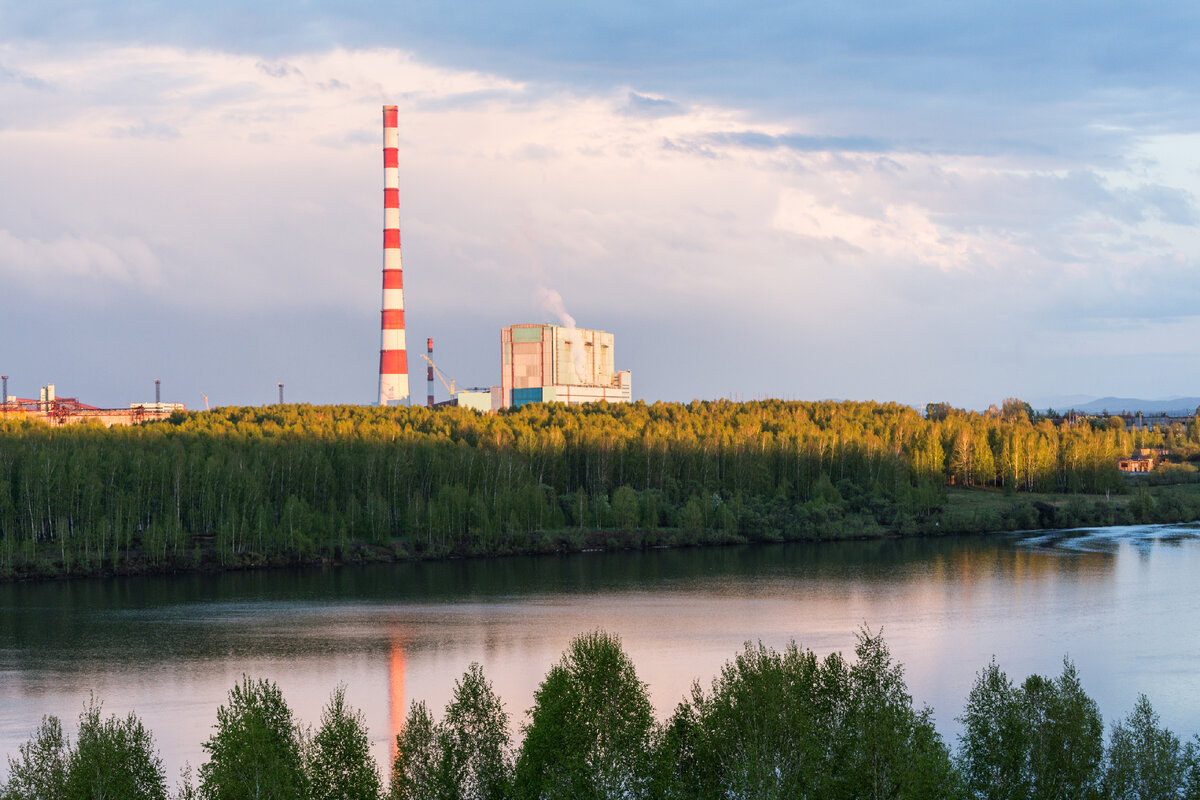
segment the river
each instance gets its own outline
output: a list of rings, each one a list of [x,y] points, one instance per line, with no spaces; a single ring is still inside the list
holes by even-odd
[[[574,634],[598,628],[621,635],[661,717],[668,715],[696,679],[706,684],[748,639],[779,648],[792,639],[820,654],[852,651],[859,628],[882,629],[917,703],[933,707],[939,729],[952,741],[975,673],[993,657],[1018,682],[1033,671],[1055,676],[1069,655],[1109,724],[1129,712],[1139,691],[1148,694],[1166,725],[1185,737],[1200,731],[1200,526],[1140,526],[1056,533],[714,548],[156,577],[81,580],[0,585],[0,752],[14,755],[45,713],[59,715],[70,733],[91,691],[112,713],[136,712],[154,733],[173,784],[183,762],[202,763],[202,748],[229,689],[243,674],[276,680],[300,720],[315,724],[330,693],[343,682],[350,702],[364,710],[379,761],[387,762],[390,740],[410,700],[425,700],[439,716],[456,680],[472,661],[480,661],[518,726],[542,677]]]

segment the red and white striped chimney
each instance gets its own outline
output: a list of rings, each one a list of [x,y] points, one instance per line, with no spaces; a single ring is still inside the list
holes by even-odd
[[[432,360],[433,350],[433,340],[431,337],[427,339],[427,360],[429,363],[427,370],[427,381],[428,387],[427,408],[433,408],[435,403],[434,394],[434,368]]]
[[[382,326],[380,364],[380,406],[402,400],[409,396],[409,383],[405,335],[398,187],[398,106],[383,106],[384,199],[385,216],[383,254]]]

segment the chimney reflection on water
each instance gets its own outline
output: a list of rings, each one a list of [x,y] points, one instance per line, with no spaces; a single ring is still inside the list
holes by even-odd
[[[396,752],[396,739],[402,730],[405,716],[405,695],[404,691],[405,669],[405,655],[402,641],[399,636],[394,635],[392,639],[389,654],[389,687],[390,729],[389,745],[390,761],[394,763]]]

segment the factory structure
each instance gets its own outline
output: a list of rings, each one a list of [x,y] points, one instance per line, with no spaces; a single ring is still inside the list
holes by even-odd
[[[516,407],[535,402],[559,402],[569,404],[580,404],[600,401],[613,402],[631,402],[631,377],[629,371],[616,371],[614,364],[614,334],[602,331],[546,324],[518,324],[501,330],[501,407]]]
[[[92,422],[98,423],[108,427],[139,424],[143,422],[167,419],[176,411],[186,410],[183,403],[165,403],[161,401],[159,381],[155,381],[156,398],[154,403],[135,403],[126,408],[103,408],[83,403],[74,397],[64,397],[57,395],[55,384],[48,384],[40,388],[38,399],[8,395],[8,376],[1,376],[3,380],[3,389],[0,395],[0,419],[23,419],[36,420],[55,426]]]
[[[501,330],[500,357],[501,384],[497,386],[458,389],[454,380],[447,378],[432,360],[433,339],[427,339],[427,353],[420,356],[427,362],[428,407],[452,406],[465,407],[484,413],[541,402],[553,402],[576,405],[594,402],[627,403],[632,401],[631,374],[628,370],[616,371],[614,364],[614,335],[608,332],[545,323],[512,325]],[[448,401],[434,402],[435,374],[451,397]]]
[[[565,312],[558,313],[564,324],[537,323],[513,324],[500,330],[499,385],[459,389],[433,363],[433,339],[427,339],[427,354],[417,354],[428,362],[428,405],[454,405],[488,413],[529,404],[553,402],[574,405],[597,402],[631,403],[631,372],[617,370],[614,359],[614,336],[610,332],[577,327]],[[378,403],[382,406],[399,404],[410,398],[410,381],[406,329],[400,221],[398,105],[382,106],[383,204],[382,270],[378,387]],[[155,402],[132,404],[127,408],[103,408],[80,402],[77,397],[59,397],[53,383],[41,387],[38,399],[8,395],[8,376],[1,376],[3,385],[0,395],[0,419],[37,419],[56,426],[91,421],[107,426],[136,424],[169,418],[173,412],[186,410],[183,403],[164,403],[161,399],[159,381],[155,379]],[[441,378],[451,398],[443,403],[434,403],[434,374]],[[279,381],[279,403],[283,404],[283,383]]]
[[[433,362],[433,338],[427,338],[427,354],[419,354],[427,363],[427,406],[452,405],[471,408],[484,413],[541,402],[554,402],[574,405],[594,402],[631,403],[631,372],[615,369],[613,334],[604,331],[544,323],[540,324],[515,324],[502,329],[500,343],[500,385],[487,388],[457,389],[454,381],[447,379]],[[404,309],[399,204],[398,106],[384,105],[383,114],[384,219],[379,405],[395,404],[410,397]],[[434,403],[434,375],[440,378],[451,398],[443,403]]]

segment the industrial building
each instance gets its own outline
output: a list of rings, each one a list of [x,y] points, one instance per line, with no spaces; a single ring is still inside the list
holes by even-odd
[[[481,413],[489,413],[500,407],[500,390],[498,386],[489,388],[472,388],[459,391],[455,396],[455,405],[477,411]]]
[[[632,402],[630,372],[614,369],[613,335],[604,331],[576,328],[567,316],[567,325],[517,324],[501,330],[501,385],[488,388],[460,389],[438,369],[433,360],[433,338],[427,338],[426,354],[417,354],[427,362],[427,406],[452,405],[470,408],[485,413],[535,402],[587,403],[601,401]],[[410,396],[400,231],[398,106],[386,104],[383,108],[384,219],[383,252],[383,279],[379,381],[379,405],[398,404]],[[443,403],[434,402],[434,375],[440,378],[450,397]]]
[[[533,402],[556,402],[576,404],[604,401],[612,403],[631,402],[631,372],[616,370],[614,364],[614,336],[602,331],[547,324],[519,324],[504,328],[501,333],[501,368],[500,407],[518,407]]]
[[[133,404],[127,409],[100,408],[80,402],[77,398],[57,396],[55,384],[48,384],[40,388],[38,400],[7,395],[7,380],[5,375],[3,401],[0,405],[0,418],[37,420],[50,425],[58,426],[88,422],[94,422],[110,427],[117,425],[133,425],[148,421],[168,419],[174,411],[185,411],[184,403],[161,403],[156,384],[156,402]]]

